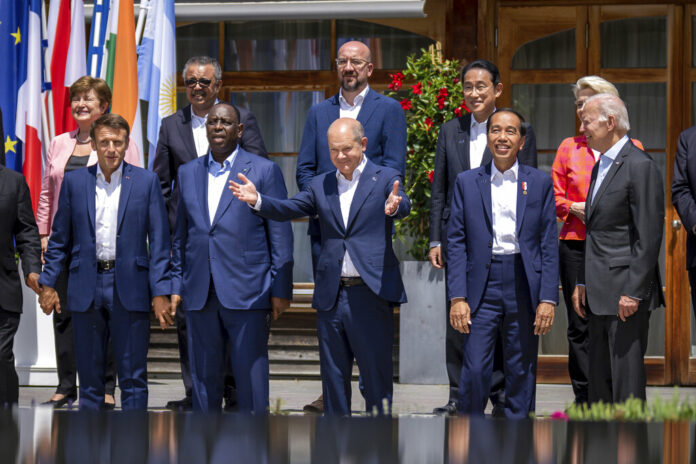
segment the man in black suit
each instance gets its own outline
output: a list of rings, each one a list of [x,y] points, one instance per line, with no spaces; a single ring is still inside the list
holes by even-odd
[[[687,231],[687,244],[686,266],[688,271],[692,302],[696,305],[696,125],[680,133],[674,164],[674,170],[672,186],[672,202],[677,211],[682,222]]]
[[[500,74],[496,65],[486,60],[476,60],[465,66],[461,73],[461,82],[464,93],[465,102],[471,113],[446,122],[440,129],[436,151],[434,173],[431,192],[430,231],[430,247],[429,260],[436,269],[444,268],[447,273],[446,256],[448,223],[456,176],[461,172],[484,165],[492,161],[492,154],[487,145],[486,126],[488,119],[495,109],[496,99],[502,94],[503,86],[500,80]],[[449,325],[449,296],[447,296],[446,341],[446,364],[450,388],[448,403],[442,407],[436,408],[433,412],[437,414],[456,414],[460,375],[462,368],[462,336]],[[501,345],[497,344],[495,352],[495,359],[490,398],[496,415],[502,413],[504,380],[502,372],[503,367]],[[533,167],[537,167],[537,156],[535,135],[531,126],[526,124],[526,137],[524,145],[517,155],[520,163]]]
[[[222,85],[222,70],[217,60],[208,56],[196,56],[189,59],[184,66],[183,73],[187,98],[190,104],[172,115],[162,120],[153,167],[160,180],[161,189],[167,206],[170,230],[175,231],[178,195],[178,187],[175,183],[179,166],[206,154],[209,150],[205,124],[209,112],[217,101],[218,93]],[[189,359],[185,316],[183,311],[177,311],[176,321],[182,376],[186,393],[185,399],[167,402],[167,408],[189,410],[192,406],[192,385]],[[255,116],[246,108],[238,107],[240,115],[239,130],[241,134],[239,144],[241,148],[251,153],[267,158],[268,154],[261,136]],[[235,391],[233,378],[229,372],[225,379],[225,406],[231,408],[235,402]]]
[[[626,134],[630,128],[628,116],[624,103],[615,95],[599,94],[586,100],[581,117],[581,130],[586,135],[589,148],[599,151],[602,155],[593,169],[586,204],[586,241],[584,263],[573,297],[574,308],[580,317],[589,318],[589,359],[588,398],[590,402],[622,402],[631,396],[646,400],[646,379],[644,360],[648,337],[649,319],[652,310],[664,304],[658,260],[663,233],[664,209],[664,193],[662,177],[655,162],[648,154],[634,146]]]
[[[14,252],[19,251],[26,285],[39,294],[40,290],[38,281],[41,270],[41,247],[37,227],[32,209],[29,189],[23,175],[0,165],[0,229],[0,301],[0,406],[18,402],[18,379],[14,364],[13,345],[14,337],[17,331],[22,310],[22,291]]]

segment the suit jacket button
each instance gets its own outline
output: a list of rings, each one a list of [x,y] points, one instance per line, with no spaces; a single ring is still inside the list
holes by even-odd
[[[492,248],[492,242],[489,242],[488,245],[489,248]]]
[[[490,267],[490,263],[486,263],[485,267],[487,268],[485,269],[489,269]]]

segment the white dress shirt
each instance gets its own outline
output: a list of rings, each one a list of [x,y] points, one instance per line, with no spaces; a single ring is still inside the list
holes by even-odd
[[[476,121],[472,113],[470,131],[469,153],[470,169],[474,169],[480,167],[483,159],[483,155],[487,144],[487,133],[486,128],[488,119],[487,119],[480,123]]]
[[[215,217],[220,200],[224,190],[227,185],[228,178],[238,151],[238,145],[234,150],[225,160],[222,165],[213,159],[212,153],[210,154],[208,162],[208,208],[209,218],[211,225]]]
[[[198,158],[199,157],[206,155],[209,149],[209,143],[207,138],[206,125],[208,114],[202,117],[195,114],[192,107],[190,106],[193,137]],[[215,104],[220,103],[217,98]]]
[[[359,113],[363,102],[366,95],[369,91],[369,85],[368,85],[354,98],[353,105],[350,105],[347,100],[343,96],[342,89],[339,90],[339,94],[340,118],[348,118],[357,119]]]
[[[348,225],[349,212],[358,183],[367,161],[367,158],[363,155],[360,163],[353,172],[352,176],[352,180],[347,180],[338,170],[336,171],[337,185],[340,203],[341,211],[344,227]],[[359,277],[359,272],[355,267],[351,259],[347,249],[346,250],[342,266],[341,277]]]
[[[516,229],[517,185],[519,164],[516,160],[514,165],[503,173],[497,169],[494,162],[491,163],[491,195],[493,238],[492,254],[497,255],[505,255],[519,253],[520,251]]]
[[[596,195],[602,183],[618,154],[624,146],[629,140],[628,136],[626,134],[605,153],[600,157],[599,161],[598,172],[594,187],[592,194],[591,203],[593,203]]]
[[[114,260],[116,257],[116,243],[118,212],[123,166],[122,162],[117,170],[111,174],[110,182],[107,182],[99,164],[97,164],[95,203],[95,225],[96,255],[98,260]]]

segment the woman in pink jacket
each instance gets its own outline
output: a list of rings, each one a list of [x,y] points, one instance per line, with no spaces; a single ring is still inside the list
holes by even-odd
[[[91,149],[90,127],[92,123],[107,111],[111,104],[111,91],[104,80],[87,76],[83,76],[73,83],[70,89],[70,98],[72,115],[79,128],[54,137],[49,146],[37,213],[37,222],[41,239],[42,251],[46,250],[54,217],[58,206],[60,190],[64,174],[73,170],[96,164],[97,160],[96,152]],[[55,393],[45,404],[51,404],[55,407],[61,407],[77,399],[75,360],[71,318],[67,302],[67,271],[69,263],[67,263],[56,285],[63,311],[59,314],[55,312],[53,318],[59,383]],[[105,408],[114,408],[115,370],[112,358],[107,368],[106,383]],[[139,166],[140,159],[137,147],[131,138],[125,157],[126,162]]]

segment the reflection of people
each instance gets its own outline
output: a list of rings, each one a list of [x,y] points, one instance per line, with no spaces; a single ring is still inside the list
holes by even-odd
[[[163,119],[161,124],[153,166],[153,170],[158,176],[167,207],[170,228],[173,235],[175,229],[178,191],[175,181],[180,166],[208,153],[208,142],[205,125],[210,110],[217,101],[217,97],[222,85],[222,70],[216,59],[206,56],[194,56],[186,62],[183,69],[183,77],[186,88],[186,95],[189,105],[179,110],[175,114]],[[188,354],[186,320],[184,312],[178,312],[176,321],[182,378],[185,388],[185,396],[182,400],[169,401],[166,408],[187,410],[192,408],[192,386]],[[248,110],[242,107],[237,107],[244,130],[239,141],[240,147],[248,152],[264,157],[268,156],[255,116]],[[236,402],[233,377],[229,374],[225,379],[225,403],[226,409],[233,407]]]
[[[266,413],[269,403],[269,365],[267,344],[271,313],[277,318],[289,306],[292,295],[293,238],[290,225],[264,219],[256,215],[247,207],[234,200],[232,193],[226,187],[227,181],[242,172],[261,185],[271,196],[285,198],[287,194],[281,171],[275,163],[250,153],[237,146],[242,129],[236,108],[227,104],[217,104],[210,110],[206,124],[210,153],[180,167],[178,177],[179,195],[177,225],[172,248],[173,306],[181,300],[186,319],[193,390],[193,410],[218,411],[222,402],[225,353],[227,350],[236,382],[238,409],[243,412]]]
[[[579,317],[574,311],[571,299],[581,265],[585,243],[585,201],[593,167],[601,154],[588,148],[585,135],[566,138],[561,142],[554,160],[551,173],[554,184],[557,217],[564,223],[559,235],[560,276],[568,319],[567,335],[569,346],[568,367],[576,403],[588,402],[587,383],[589,366],[588,349],[587,320]],[[607,93],[618,96],[618,91],[614,85],[599,76],[586,76],[579,79],[573,88],[575,99],[576,114],[579,120],[585,100],[594,94]],[[639,149],[644,148],[638,140],[631,140]]]
[[[163,327],[171,323],[169,298],[170,291],[169,268],[170,245],[165,206],[156,176],[148,171],[123,162],[129,139],[129,125],[120,115],[108,114],[96,119],[91,129],[92,147],[97,150],[98,165],[66,173],[62,183],[59,202],[48,247],[44,255],[46,265],[39,281],[43,286],[40,302],[45,314],[62,310],[58,295],[54,289],[62,268],[69,257],[68,306],[72,314],[77,370],[80,383],[80,409],[102,409],[104,401],[105,385],[104,378],[108,339],[112,340],[121,393],[121,407],[125,410],[143,410],[147,408],[147,355],[150,325],[149,310],[151,306]]]
[[[327,131],[330,125],[339,118],[348,118],[357,119],[362,125],[368,141],[365,156],[375,164],[392,168],[404,174],[405,170],[406,138],[406,125],[404,113],[399,103],[371,89],[367,83],[373,71],[370,49],[363,42],[351,41],[342,45],[338,51],[336,62],[340,87],[339,93],[324,101],[312,106],[307,116],[298,156],[296,176],[298,189],[305,190],[315,176],[335,170],[328,148]],[[313,270],[316,275],[317,262],[321,249],[321,237],[319,223],[314,218],[310,218],[308,232],[310,236]],[[305,412],[323,412],[322,396],[312,403],[305,406]]]
[[[336,170],[314,178],[305,190],[289,200],[281,200],[265,194],[269,187],[257,185],[264,195],[258,195],[255,185],[242,175],[243,184],[230,183],[235,195],[258,211],[264,217],[285,221],[304,216],[318,217],[322,240],[317,269],[312,307],[316,309],[324,406],[326,414],[351,415],[351,379],[354,358],[360,370],[367,412],[391,413],[392,395],[393,306],[407,301],[398,266],[398,261],[392,249],[392,219],[405,217],[410,211],[410,202],[400,186],[401,174],[394,169],[378,166],[367,159],[364,153],[368,144],[360,123],[350,118],[342,118],[332,122],[327,135],[330,156]]]
[[[483,415],[490,390],[494,351],[497,339],[501,337],[505,375],[505,416],[511,418],[525,418],[535,408],[538,336],[548,332],[553,322],[558,293],[558,250],[552,181],[546,173],[518,163],[517,154],[525,142],[525,127],[523,118],[512,109],[499,109],[492,114],[487,123],[488,143],[493,159],[491,163],[459,174],[455,184],[448,230],[448,293],[451,299],[450,322],[455,330],[463,333],[463,355],[458,407],[463,414]]]
[[[41,254],[39,236],[32,209],[29,189],[24,178],[21,174],[0,165],[0,244],[0,306],[0,407],[17,402],[19,390],[13,350],[14,337],[18,329],[22,307],[22,292],[15,253],[19,252],[26,285],[39,294],[38,278],[41,268]]]
[[[587,99],[582,110],[581,122],[589,148],[603,153],[593,170],[585,206],[586,226],[586,244],[578,283],[573,294],[574,309],[583,318],[587,317],[589,326],[589,360],[588,401],[621,402],[632,396],[646,400],[646,381],[644,357],[647,346],[650,311],[664,303],[658,264],[658,259],[663,233],[664,209],[664,192],[662,178],[656,164],[649,155],[634,146],[626,135],[630,127],[627,111],[622,101],[614,95],[598,94]]]
[[[486,60],[477,60],[470,63],[462,70],[461,79],[465,102],[471,113],[449,121],[442,126],[439,133],[436,151],[433,181],[431,191],[430,228],[430,249],[429,258],[432,265],[439,269],[444,267],[447,274],[447,229],[456,176],[461,172],[491,163],[492,155],[487,147],[486,122],[495,109],[496,99],[502,94],[503,86],[498,69],[494,64]],[[462,360],[461,335],[447,323],[445,345],[446,365],[449,382],[449,396],[447,404],[434,410],[435,414],[456,414]],[[493,378],[490,399],[494,406],[493,416],[501,415],[504,401],[504,381],[501,348],[499,344],[496,348]],[[525,142],[518,155],[519,162],[536,168],[537,162],[536,141],[532,127],[527,124]],[[446,304],[449,312],[449,296]]]
[[[678,142],[674,165],[674,172],[672,186],[672,201],[687,232],[687,239],[686,243],[687,251],[686,262],[691,290],[692,304],[696,306],[696,161],[696,125],[681,133]]]
[[[90,128],[92,123],[106,112],[111,104],[112,94],[105,80],[84,76],[75,81],[70,88],[70,96],[72,115],[79,128],[59,135],[52,140],[48,151],[38,208],[36,214],[43,251],[46,250],[53,222],[58,206],[60,189],[65,173],[87,166],[91,166],[97,164],[97,156],[90,143]],[[72,321],[67,301],[68,261],[66,262],[56,283],[56,287],[63,311],[54,313],[53,319],[58,379],[58,385],[54,394],[46,404],[51,404],[55,407],[60,407],[77,398],[75,358]],[[111,347],[106,373],[105,402],[111,408],[114,404],[115,378],[116,374]],[[136,143],[130,139],[124,161],[135,166],[139,166],[140,159]]]

